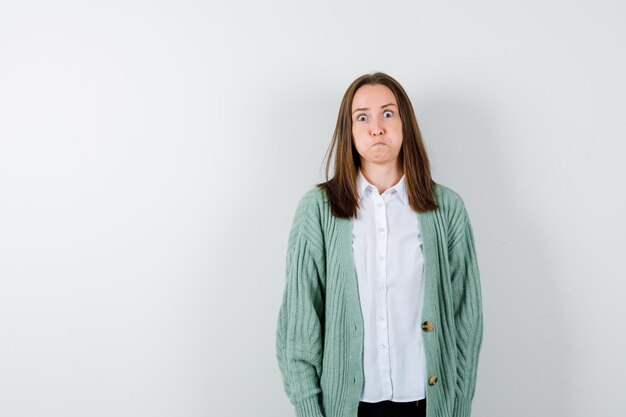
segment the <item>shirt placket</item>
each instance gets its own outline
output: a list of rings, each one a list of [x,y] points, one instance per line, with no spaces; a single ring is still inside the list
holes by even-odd
[[[378,362],[380,370],[383,393],[386,397],[390,397],[392,393],[388,323],[387,292],[388,288],[387,275],[387,224],[386,205],[383,196],[377,193],[372,193],[374,200],[376,255],[376,273],[377,281],[376,314],[378,349]]]

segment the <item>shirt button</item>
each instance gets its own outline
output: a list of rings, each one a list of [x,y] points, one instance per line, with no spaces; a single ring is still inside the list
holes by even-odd
[[[385,286],[383,285],[381,285],[379,286],[378,287],[379,290],[384,290],[385,288]]]
[[[385,345],[383,344],[381,344],[380,347],[380,349],[385,349]]]
[[[378,229],[380,231],[378,232],[383,232],[385,229],[382,227]]]
[[[379,316],[378,320],[379,318],[379,321],[383,321],[384,319],[384,317],[383,316]]]
[[[383,260],[383,256],[378,256],[378,258],[376,258],[380,261]]]

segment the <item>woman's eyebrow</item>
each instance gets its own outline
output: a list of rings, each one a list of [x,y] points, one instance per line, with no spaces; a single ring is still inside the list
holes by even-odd
[[[357,108],[351,113],[353,114],[358,111],[369,110],[369,108]],[[394,106],[398,107],[393,103],[389,103],[384,105],[380,107],[383,108],[390,106]]]

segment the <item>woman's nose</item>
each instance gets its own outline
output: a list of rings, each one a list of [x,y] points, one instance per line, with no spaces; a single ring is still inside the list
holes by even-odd
[[[378,120],[374,120],[372,124],[371,130],[371,134],[375,136],[380,135],[383,133],[383,130]]]
[[[383,129],[379,126],[377,124],[372,127],[371,134],[375,136],[381,135],[383,133]]]

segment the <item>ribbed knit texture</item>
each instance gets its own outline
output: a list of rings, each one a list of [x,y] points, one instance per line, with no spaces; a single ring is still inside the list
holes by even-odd
[[[316,187],[306,192],[298,203],[288,241],[285,284],[276,333],[276,354],[286,393],[294,407],[297,417],[356,417],[363,383],[363,320],[361,312],[352,248],[351,220],[333,217],[325,192]],[[426,381],[427,417],[469,417],[475,390],[478,363],[483,331],[481,289],[472,229],[463,201],[457,193],[438,183],[434,191],[440,208],[418,214],[420,232],[423,240],[425,289],[422,320],[433,322],[433,331],[423,332],[427,364],[427,379],[432,375],[437,376],[437,382],[431,386]]]

